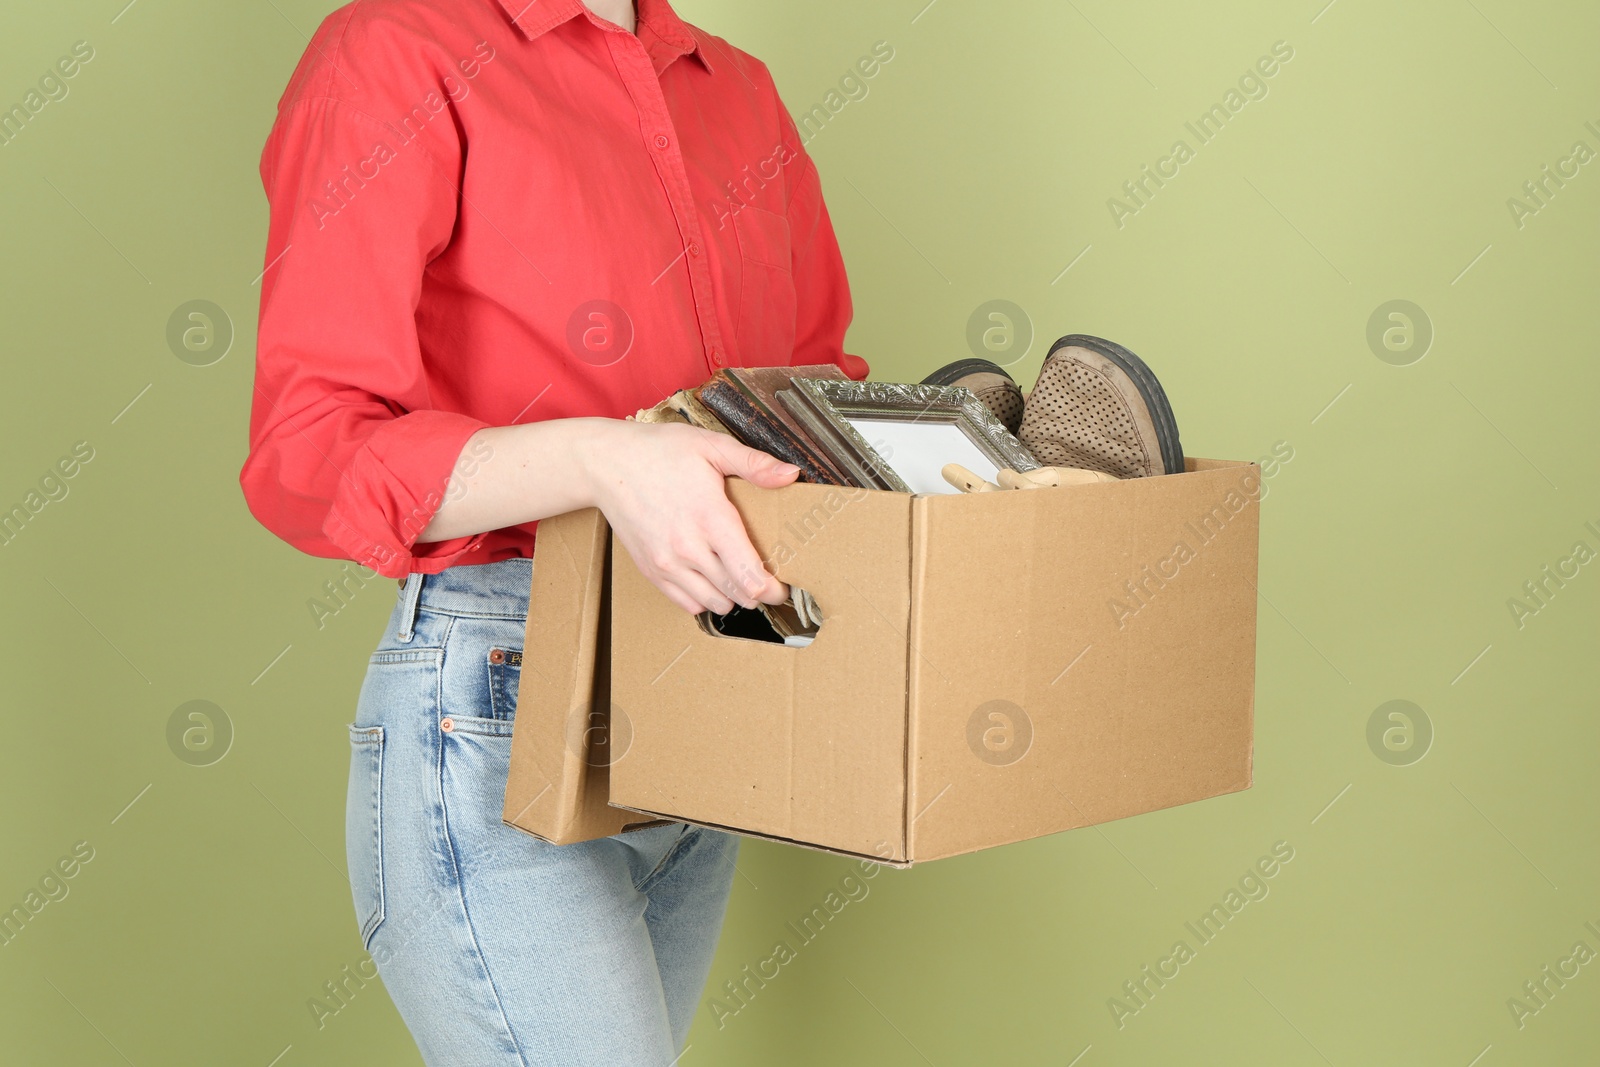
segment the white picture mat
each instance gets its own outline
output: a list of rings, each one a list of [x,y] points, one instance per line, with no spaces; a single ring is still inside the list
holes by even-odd
[[[941,473],[943,466],[950,463],[960,464],[980,477],[992,482],[996,480],[998,469],[956,424],[947,422],[913,422],[848,415],[844,417],[884,458],[888,464],[915,493],[956,493],[961,491],[945,480]]]

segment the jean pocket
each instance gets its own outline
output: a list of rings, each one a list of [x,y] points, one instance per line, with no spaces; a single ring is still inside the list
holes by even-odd
[[[496,647],[491,649],[487,655],[490,689],[490,717],[501,720],[514,720],[524,652],[519,648]]]
[[[359,726],[352,724],[349,728],[351,747],[351,765],[347,796],[346,827],[347,862],[353,900],[363,948],[367,950],[385,915],[382,832],[383,761],[385,734],[383,726]]]
[[[445,639],[438,686],[440,715],[451,718],[500,720],[508,724],[513,721],[524,660],[523,648],[526,626],[524,618],[461,617],[454,620]]]

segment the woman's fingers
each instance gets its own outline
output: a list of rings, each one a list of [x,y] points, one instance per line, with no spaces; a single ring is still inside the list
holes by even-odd
[[[696,611],[707,610],[717,614],[725,614],[733,610],[735,602],[719,590],[711,580],[697,570],[686,567],[671,574],[669,579],[681,589],[700,606]]]
[[[662,579],[674,585],[697,605],[693,610],[709,610],[721,615],[731,611],[735,605],[753,609],[762,603],[777,604],[787,599],[787,589],[762,568],[759,558],[740,525],[734,530],[695,548],[691,548],[675,559],[660,558],[657,568]]]
[[[730,503],[726,516],[719,516],[707,532],[709,548],[714,555],[718,573],[713,576],[720,588],[729,588],[730,582],[750,601],[771,604],[782,603],[788,596],[787,588],[768,571],[750,539],[737,512]]]
[[[698,614],[706,609],[680,588],[670,581],[655,581],[657,587],[673,603],[680,608],[691,614]]]
[[[676,604],[687,612],[696,613],[707,610],[722,614],[732,610],[734,603],[730,598],[720,592],[699,570],[698,566],[686,558],[660,545],[654,549],[628,544],[625,540],[624,545],[643,574]]]
[[[684,611],[727,613],[736,605],[781,604],[789,593],[766,569],[726,492],[724,479],[732,474],[768,488],[793,482],[798,469],[722,434],[680,426],[638,426],[637,450],[605,456],[605,467],[617,472],[603,482],[598,494],[602,510],[644,575]]]

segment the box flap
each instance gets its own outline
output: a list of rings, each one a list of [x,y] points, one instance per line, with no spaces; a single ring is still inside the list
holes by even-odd
[[[503,822],[558,845],[609,836],[642,821],[637,815],[608,806],[609,666],[608,614],[605,594],[609,528],[599,510],[591,508],[541,520],[537,529],[524,650],[503,815]]]

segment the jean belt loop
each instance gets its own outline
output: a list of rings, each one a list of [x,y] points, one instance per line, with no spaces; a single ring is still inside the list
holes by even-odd
[[[421,572],[413,572],[408,574],[401,592],[401,615],[399,628],[396,635],[399,641],[410,642],[414,635],[416,618],[424,576]]]

